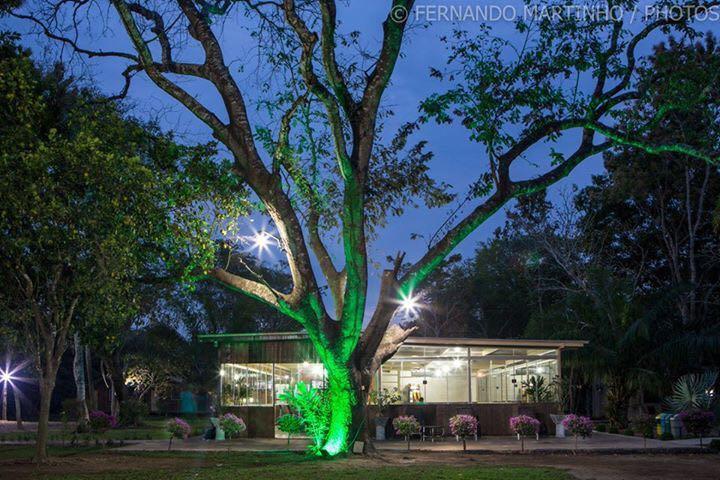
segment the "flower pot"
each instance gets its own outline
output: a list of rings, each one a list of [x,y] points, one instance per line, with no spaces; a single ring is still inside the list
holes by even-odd
[[[386,426],[390,417],[384,417],[380,416],[375,418],[375,440],[386,440]]]

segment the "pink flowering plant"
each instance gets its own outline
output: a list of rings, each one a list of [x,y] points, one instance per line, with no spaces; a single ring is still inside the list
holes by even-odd
[[[690,411],[680,412],[679,417],[683,425],[687,431],[695,436],[700,438],[700,446],[703,447],[703,437],[709,434],[715,422],[715,417],[714,412],[698,410],[694,410]]]
[[[408,416],[400,416],[395,418],[392,423],[395,430],[396,434],[404,436],[407,442],[407,446],[408,452],[410,449],[410,436],[420,431],[420,424],[414,416],[410,415]]]
[[[563,419],[562,424],[566,431],[573,435],[575,442],[575,451],[577,448],[577,442],[579,436],[585,438],[591,436],[593,431],[594,425],[589,417],[574,415],[576,414],[569,414]]]
[[[246,430],[246,426],[242,418],[238,417],[231,413],[227,413],[220,417],[219,422],[220,426],[225,433],[226,438],[237,438],[240,434]]]
[[[537,434],[540,428],[540,421],[533,417],[525,415],[520,415],[516,416],[510,417],[509,422],[510,429],[516,434],[517,434],[521,442],[521,451],[524,451],[524,440],[526,436],[538,435]]]
[[[171,448],[173,439],[178,438],[187,439],[190,435],[192,431],[191,427],[187,422],[180,418],[175,417],[168,422],[166,426],[166,430],[170,433],[170,437],[168,449],[169,451]]]
[[[477,434],[478,424],[478,419],[471,415],[461,414],[451,417],[449,423],[451,433],[462,440],[463,444],[463,451],[466,451],[466,438],[470,436],[474,436]]]
[[[89,412],[89,424],[92,431],[98,433],[102,433],[110,429],[117,428],[118,422],[115,416],[111,415],[99,410]]]

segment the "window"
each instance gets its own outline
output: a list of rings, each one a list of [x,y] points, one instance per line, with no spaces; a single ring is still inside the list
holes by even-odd
[[[397,387],[401,395],[401,403],[418,403],[422,402],[439,403],[468,402],[467,357],[458,357],[453,359],[420,358],[408,360],[399,360],[391,359],[383,365],[381,377],[382,381],[381,387],[390,390]]]
[[[273,379],[272,364],[222,364],[220,374],[222,378],[222,404],[226,406],[273,405]]]
[[[275,364],[275,387],[276,391],[275,396],[277,404],[283,404],[278,399],[279,395],[293,387],[299,382],[301,382],[319,389],[324,388],[325,371],[322,363],[314,363],[302,362],[304,363],[280,364]]]

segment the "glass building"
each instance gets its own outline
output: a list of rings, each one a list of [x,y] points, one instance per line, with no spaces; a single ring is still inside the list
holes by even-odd
[[[527,401],[525,390],[532,376],[536,382],[541,377],[548,386],[561,374],[562,350],[582,347],[586,342],[579,341],[484,339],[411,337],[404,342],[393,357],[386,361],[376,375],[373,388],[398,390],[401,396],[400,405],[458,404],[463,405],[496,404],[519,404]],[[221,410],[236,411],[247,420],[249,434],[256,436],[275,436],[274,419],[288,410],[281,398],[282,393],[300,381],[323,389],[325,382],[325,371],[306,335],[301,332],[291,333],[202,335],[200,341],[213,342],[219,349],[219,397]]]

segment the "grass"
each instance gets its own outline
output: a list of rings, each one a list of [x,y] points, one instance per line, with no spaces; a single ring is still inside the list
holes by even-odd
[[[259,453],[233,452],[115,452],[107,450],[55,447],[50,451],[54,457],[63,457],[64,474],[52,473],[52,468],[32,474],[30,478],[61,480],[143,480],[147,479],[186,480],[199,478],[209,480],[236,480],[241,479],[284,480],[290,478],[294,480],[366,480],[445,480],[449,479],[468,480],[567,480],[574,478],[561,471],[545,468],[539,468],[469,465],[459,466],[435,464],[418,465],[414,464],[405,465],[389,464],[355,457],[332,459],[320,459],[289,452]],[[0,460],[11,458],[31,458],[33,448],[27,447],[11,447],[0,456]],[[105,466],[104,471],[88,473],[88,465]],[[73,456],[78,456],[77,467],[67,468]]]

